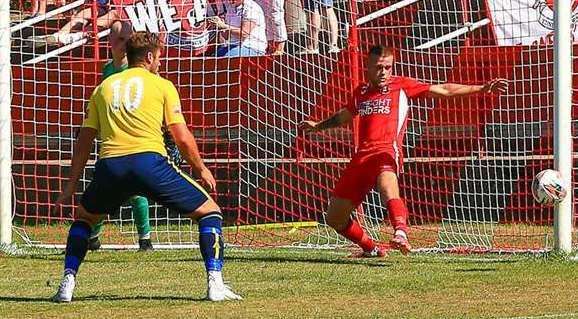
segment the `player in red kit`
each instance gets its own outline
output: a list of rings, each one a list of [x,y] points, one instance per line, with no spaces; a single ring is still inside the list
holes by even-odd
[[[385,248],[377,245],[364,231],[356,220],[350,218],[354,208],[361,204],[368,192],[375,187],[380,194],[384,205],[387,209],[391,224],[395,231],[393,238],[390,242],[392,248],[398,249],[404,254],[410,253],[411,248],[408,238],[408,210],[404,201],[399,194],[398,175],[402,169],[402,146],[406,128],[409,105],[407,99],[426,96],[435,97],[446,97],[465,96],[478,93],[494,93],[507,92],[508,82],[503,79],[495,79],[484,85],[466,85],[447,83],[434,85],[423,83],[411,78],[394,76],[392,72],[394,61],[394,52],[392,48],[375,46],[370,49],[367,66],[368,83],[360,86],[354,92],[349,104],[321,122],[304,121],[298,126],[306,132],[315,132],[344,125],[352,121],[354,116],[359,116],[359,142],[358,149],[336,185],[328,207],[326,219],[328,225],[363,249],[361,257],[379,257],[387,255]]]

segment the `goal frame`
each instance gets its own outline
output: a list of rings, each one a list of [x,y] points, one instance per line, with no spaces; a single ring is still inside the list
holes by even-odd
[[[12,243],[12,148],[11,111],[11,98],[12,96],[10,52],[11,41],[10,22],[10,1],[0,1],[0,244],[8,245]]]
[[[554,83],[555,87],[554,98],[554,168],[559,171],[570,185],[572,181],[572,133],[571,129],[572,111],[572,91],[567,88],[572,87],[572,38],[571,34],[572,22],[571,11],[566,9],[571,7],[571,0],[554,0],[555,37],[554,48]],[[12,90],[11,80],[11,32],[16,29],[10,27],[10,1],[0,1],[0,244],[8,245],[12,243],[12,217],[13,213],[12,152],[11,105]],[[554,250],[564,253],[571,253],[572,246],[573,192],[570,191],[565,199],[555,207],[554,225]],[[356,26],[419,1],[420,0],[406,0],[363,17],[358,17],[350,30],[352,42],[351,46],[356,46],[357,32]],[[459,34],[447,34],[420,47],[416,48],[425,50],[451,38],[489,23],[483,19],[457,31]],[[358,51],[352,50],[356,56],[352,61],[357,61]],[[38,19],[27,21],[27,25],[35,23]],[[69,5],[69,7],[81,2],[77,1]],[[107,35],[101,32],[100,36]]]
[[[572,49],[573,45],[572,32],[572,11],[567,9],[572,7],[572,0],[554,0],[554,24],[555,28],[554,57],[554,168],[559,171],[568,184],[572,188],[572,150],[573,146],[571,125],[572,117],[572,90],[567,88],[572,88]],[[554,212],[554,250],[569,254],[572,249],[572,217],[573,191],[570,190],[562,202],[556,205]]]

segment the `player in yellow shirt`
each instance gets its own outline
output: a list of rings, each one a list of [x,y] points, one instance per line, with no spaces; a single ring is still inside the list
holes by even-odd
[[[114,74],[124,71],[128,68],[128,62],[126,56],[126,43],[132,33],[132,25],[125,21],[117,20],[111,23],[109,41],[112,55],[112,59],[103,67],[102,76],[103,80]],[[151,229],[149,219],[149,204],[146,197],[138,196],[132,196],[126,204],[130,204],[132,213],[138,236],[139,251],[153,251],[153,246],[151,240]],[[104,220],[93,226],[91,234],[89,238],[88,249],[92,251],[100,249],[101,243],[99,238],[102,233],[104,226]],[[170,158],[175,162],[173,154],[179,151],[174,149],[168,149]],[[164,143],[167,144],[167,139]]]
[[[78,270],[86,254],[91,227],[102,219],[104,215],[116,209],[131,196],[138,195],[150,198],[197,221],[199,225],[199,244],[207,273],[208,289],[206,298],[212,301],[237,300],[242,298],[225,285],[222,277],[223,255],[222,218],[220,208],[202,187],[168,161],[163,138],[163,126],[169,131],[182,154],[192,168],[194,173],[210,191],[214,191],[217,183],[201,159],[194,137],[188,129],[182,114],[179,96],[173,84],[157,75],[162,44],[157,35],[146,32],[138,32],[133,34],[127,44],[127,55],[129,67],[126,71],[110,76],[95,89],[89,101],[88,114],[80,131],[73,155],[69,182],[55,203],[57,209],[73,195],[90,154],[95,137],[99,136],[101,140],[100,157],[96,164],[93,179],[83,194],[80,204],[76,208],[76,219],[70,228],[66,248],[63,278],[53,300],[57,302],[71,302]]]

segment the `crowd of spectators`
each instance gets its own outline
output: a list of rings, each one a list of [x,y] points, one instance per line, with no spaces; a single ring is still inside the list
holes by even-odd
[[[290,53],[303,54],[316,54],[320,52],[320,33],[325,17],[328,34],[328,44],[324,46],[325,52],[332,53],[339,52],[339,24],[332,0],[168,0],[167,3],[175,2],[179,6],[196,6],[193,1],[200,1],[206,5],[206,12],[202,22],[206,32],[212,32],[212,42],[216,47],[212,54],[221,57],[272,55],[283,55],[290,48]],[[69,17],[69,21],[56,32],[34,35],[26,39],[29,47],[60,46],[69,44],[90,36],[90,24],[95,23],[99,30],[109,28],[114,21],[129,18],[122,11],[124,6],[137,4],[141,0],[86,0],[86,3]],[[65,4],[68,0],[25,0],[30,2],[30,18],[46,14],[47,3],[57,7]],[[96,12],[92,2],[96,2]],[[292,42],[290,46],[287,45],[288,41]]]

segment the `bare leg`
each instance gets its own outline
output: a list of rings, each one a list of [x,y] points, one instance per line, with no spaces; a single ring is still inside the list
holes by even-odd
[[[377,247],[372,238],[367,235],[366,233],[356,220],[351,218],[351,214],[354,208],[354,207],[351,201],[343,198],[334,197],[331,198],[327,213],[326,220],[327,224],[334,229],[341,235],[348,239],[362,248],[362,254],[356,254],[357,257],[382,257],[386,255],[385,249]]]
[[[350,220],[351,214],[353,212],[354,208],[350,200],[346,199],[333,197],[330,200],[329,206],[327,210],[327,214],[326,219],[327,224],[338,232],[344,230],[347,226]]]
[[[380,174],[377,179],[377,189],[380,193],[383,204],[386,205],[390,199],[399,199],[400,197],[399,190],[398,179],[396,174],[392,172],[387,171]]]
[[[81,221],[86,223],[91,226],[92,226],[98,223],[104,219],[106,215],[98,214],[92,214],[86,211],[86,209],[81,205],[79,205],[76,209],[76,214],[75,221]]]
[[[338,43],[339,31],[338,23],[336,15],[334,9],[331,7],[326,7],[325,9],[324,7],[325,14],[328,20],[329,31],[330,35],[330,42],[331,48],[337,48]]]
[[[308,27],[307,50],[309,51],[318,50],[319,46],[319,34],[321,22],[320,15],[318,11],[313,11],[315,12],[308,11]]]
[[[47,13],[46,12],[47,0],[38,0],[39,5],[38,8],[38,13],[39,15],[43,15]]]

